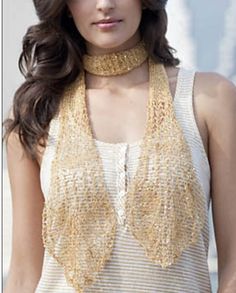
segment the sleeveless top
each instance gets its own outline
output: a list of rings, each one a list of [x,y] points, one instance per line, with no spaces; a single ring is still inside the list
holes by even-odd
[[[83,292],[126,293],[130,292],[137,293],[147,292],[152,293],[206,293],[211,292],[209,272],[207,260],[208,256],[209,234],[208,219],[206,222],[197,243],[185,250],[176,264],[164,269],[148,260],[139,244],[129,232],[126,226],[124,207],[127,186],[136,172],[139,157],[141,141],[133,143],[107,143],[94,139],[102,160],[107,187],[111,197],[111,201],[115,206],[118,223],[115,242],[111,257],[100,274],[97,282]],[[205,214],[207,219],[210,199],[210,169],[208,160],[194,116],[193,103],[193,88],[195,72],[180,68],[178,75],[175,96],[173,100],[176,117],[179,122],[191,151],[193,164],[206,198]],[[59,264],[45,251],[41,278],[36,289],[35,293],[76,293],[74,288],[68,285],[65,279],[63,271]],[[47,198],[50,184],[50,170],[55,151],[55,145],[59,128],[58,121],[55,117],[50,124],[49,137],[41,167],[41,186],[45,198]]]

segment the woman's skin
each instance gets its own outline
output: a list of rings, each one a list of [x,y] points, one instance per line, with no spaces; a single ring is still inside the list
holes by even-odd
[[[199,130],[211,167],[211,194],[218,255],[219,288],[217,293],[231,293],[236,292],[236,235],[235,230],[236,214],[236,89],[234,85],[222,76],[212,73],[196,73],[193,96],[195,116]],[[13,209],[13,242],[10,269],[4,293],[20,292],[25,293],[33,293],[41,276],[44,250],[41,237],[41,221],[44,199],[40,184],[40,167],[43,156],[43,150],[39,153],[37,162],[30,159],[26,155],[20,143],[16,134],[11,134],[7,146],[7,156],[12,195]],[[140,140],[144,134],[146,115],[146,105],[148,97],[148,66],[146,62],[142,66],[122,76],[108,77],[102,77],[86,74],[87,96],[87,107],[94,136],[98,140],[112,143],[123,142],[132,142]],[[133,47],[140,39],[138,28],[141,17],[142,7],[140,0],[70,0],[67,5],[79,31],[87,42],[87,49],[90,54],[95,55],[123,50]],[[173,67],[166,67],[171,93],[174,99],[178,69]],[[105,18],[122,21],[104,30],[103,24],[99,26],[93,23]]]

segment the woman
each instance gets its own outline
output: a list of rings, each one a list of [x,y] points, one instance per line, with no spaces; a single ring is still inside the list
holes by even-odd
[[[20,65],[27,81],[16,92],[13,108],[13,117],[7,122],[7,136],[8,162],[13,200],[13,246],[10,270],[5,292],[182,292],[211,292],[207,261],[208,239],[208,227],[207,214],[210,197],[212,201],[219,263],[219,293],[236,292],[236,234],[234,230],[236,201],[236,154],[236,89],[231,83],[219,75],[210,73],[197,73],[177,68],[179,61],[174,57],[165,37],[167,22],[165,8],[166,1],[114,0],[79,0],[59,1],[33,0],[41,23],[30,28],[24,39]]]

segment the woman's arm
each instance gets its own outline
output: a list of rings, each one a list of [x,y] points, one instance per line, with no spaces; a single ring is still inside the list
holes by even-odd
[[[211,192],[212,200],[214,225],[218,255],[219,293],[231,293],[236,292],[236,89],[234,85],[224,78],[216,74],[204,74],[202,73],[197,75],[196,82],[196,93],[198,97],[204,101],[204,113],[208,131],[208,142],[209,158],[212,172],[211,183]]]
[[[27,157],[20,143],[17,135],[12,133],[9,138],[7,144],[7,157],[12,197],[13,223],[12,251],[10,268],[5,288],[3,293],[13,293],[17,292],[24,293],[34,293],[41,275],[44,250],[41,235],[41,224],[43,204],[44,201],[42,192],[40,186],[40,169],[38,164]]]

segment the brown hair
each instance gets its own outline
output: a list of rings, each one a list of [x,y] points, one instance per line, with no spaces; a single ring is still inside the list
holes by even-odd
[[[25,78],[25,82],[19,87],[14,96],[13,109],[13,118],[8,118],[5,122],[6,132],[5,136],[8,137],[11,132],[17,132],[20,140],[26,151],[33,159],[36,159],[36,148],[39,143],[44,146],[48,133],[49,123],[59,109],[60,98],[65,87],[74,81],[82,69],[82,56],[86,52],[85,43],[82,37],[79,33],[74,23],[72,18],[68,17],[68,9],[65,0],[33,0],[37,15],[39,19],[39,23],[28,28],[23,40],[23,45],[22,52],[19,59],[19,67],[21,72]],[[142,3],[144,7],[140,27],[140,32],[142,37],[146,44],[149,55],[156,61],[168,65],[175,66],[179,64],[179,60],[173,56],[173,49],[169,46],[166,38],[167,22],[167,15],[165,9],[165,0],[143,0]]]

